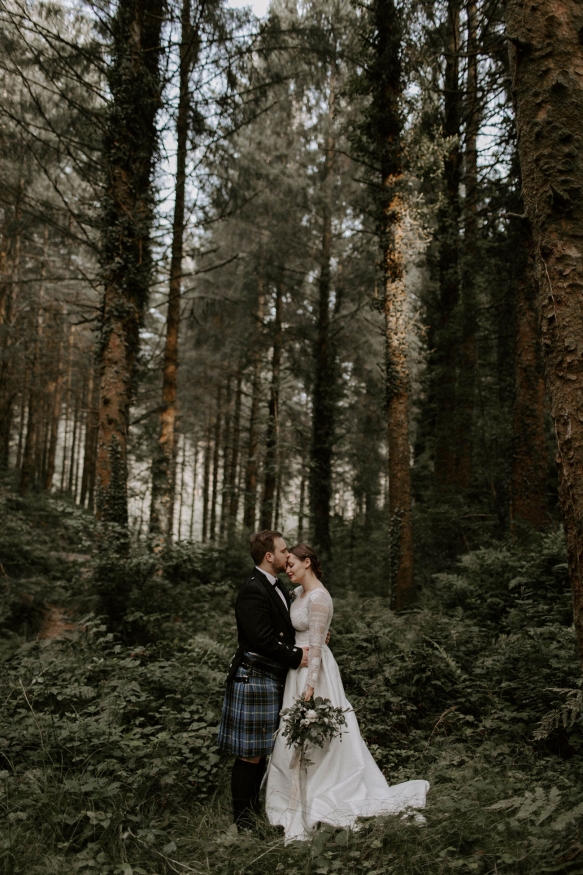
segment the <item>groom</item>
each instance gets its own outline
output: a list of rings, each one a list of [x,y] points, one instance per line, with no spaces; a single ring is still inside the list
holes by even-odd
[[[218,740],[219,748],[236,756],[232,772],[231,784],[234,818],[238,828],[249,829],[253,822],[252,814],[258,807],[259,792],[266,765],[266,759],[271,753],[278,724],[287,670],[308,665],[308,648],[295,647],[295,632],[289,615],[290,597],[287,589],[277,578],[277,574],[284,571],[289,553],[281,532],[265,530],[250,536],[250,550],[255,566],[251,575],[239,591],[235,608],[238,636],[238,647],[228,673]]]

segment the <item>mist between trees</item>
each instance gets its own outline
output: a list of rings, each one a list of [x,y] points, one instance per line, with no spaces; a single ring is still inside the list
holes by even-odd
[[[62,493],[97,514],[102,538],[122,554],[146,538],[155,551],[182,540],[216,545],[258,528],[281,528],[291,540],[309,539],[336,568],[337,586],[356,586],[359,565],[371,549],[381,559],[373,589],[404,608],[431,574],[450,566],[460,552],[518,532],[558,525],[559,515],[552,433],[564,422],[565,398],[549,414],[544,385],[536,299],[546,300],[544,254],[532,233],[523,201],[514,107],[531,98],[518,61],[511,73],[502,3],[495,0],[406,3],[378,0],[366,7],[343,2],[274,3],[264,22],[216,2],[67,4],[11,1],[2,5],[0,365],[0,458],[22,495],[36,489]],[[550,388],[558,399],[561,368],[560,340],[546,334]],[[568,488],[561,500],[565,522],[578,515],[578,500]],[[567,451],[579,472],[579,449],[560,443],[560,470]],[[578,581],[578,536],[570,544],[571,575]],[[557,194],[548,215],[568,209]],[[535,172],[523,156],[522,174]],[[571,350],[582,342],[574,327]]]

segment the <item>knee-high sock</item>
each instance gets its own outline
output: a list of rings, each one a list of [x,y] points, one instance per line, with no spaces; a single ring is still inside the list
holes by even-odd
[[[237,758],[233,765],[231,781],[234,821],[238,826],[247,827],[252,826],[252,812],[255,807],[262,776],[262,763],[251,763]]]

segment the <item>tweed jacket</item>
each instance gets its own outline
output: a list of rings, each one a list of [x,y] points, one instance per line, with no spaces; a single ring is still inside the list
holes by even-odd
[[[235,610],[238,634],[238,648],[229,668],[227,683],[234,677],[245,652],[249,651],[289,668],[298,668],[302,658],[302,648],[295,647],[295,631],[291,622],[289,611],[290,598],[286,588],[282,586],[288,606],[287,610],[275,587],[259,569],[254,568],[251,575],[241,588],[236,601]]]

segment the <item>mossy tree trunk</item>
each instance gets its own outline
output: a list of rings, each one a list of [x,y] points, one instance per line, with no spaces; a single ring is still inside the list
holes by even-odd
[[[83,507],[86,503],[89,509],[93,510],[93,502],[95,479],[95,456],[98,426],[98,405],[99,401],[95,378],[95,370],[93,366],[89,372],[87,394],[87,400],[86,427],[84,447],[84,456],[80,502]]]
[[[512,430],[511,504],[511,518],[513,523],[520,521],[527,523],[536,530],[542,529],[547,522],[547,504],[546,500],[548,457],[545,429],[545,417],[546,401],[542,355],[538,326],[537,291],[531,240],[529,231],[522,222],[517,236],[522,244],[522,250],[516,289],[515,391]]]
[[[183,246],[185,222],[185,195],[189,121],[189,78],[198,50],[198,35],[191,22],[191,0],[183,0],[181,12],[181,29],[178,112],[176,126],[177,150],[177,160],[168,307],[167,315],[161,410],[158,442],[152,462],[152,492],[149,530],[158,548],[171,543],[173,528],[173,513],[175,501],[176,436],[177,406],[178,352],[182,279]]]
[[[112,540],[112,546],[123,547],[128,521],[127,490],[127,442],[135,363],[139,347],[139,331],[150,285],[152,264],[150,239],[153,213],[152,174],[157,145],[156,115],[160,104],[160,74],[161,30],[165,8],[164,0],[120,0],[113,23],[112,60],[108,75],[111,100],[107,116],[103,148],[106,182],[102,206],[101,266],[104,290],[101,307],[100,342],[100,400],[96,476],[98,517],[102,524],[117,526],[119,537]]]
[[[463,183],[465,188],[463,211],[464,234],[463,239],[463,256],[461,264],[461,328],[457,401],[457,451],[455,482],[463,494],[470,485],[472,470],[472,440],[476,382],[477,354],[477,308],[475,278],[478,268],[478,183],[477,142],[480,124],[480,103],[478,91],[478,33],[477,8],[475,0],[469,0],[466,7],[467,21],[467,66],[465,114],[466,118]]]
[[[403,28],[402,10],[393,0],[377,0],[373,7],[376,55],[370,74],[374,84],[370,114],[371,132],[376,138],[381,175],[379,220],[383,271],[386,363],[385,374],[388,445],[390,574],[392,603],[396,611],[406,607],[414,597],[409,421],[409,392],[407,295],[404,278],[403,226],[404,206],[402,191],[403,172],[401,99],[403,86],[401,51]]]
[[[531,224],[546,377],[556,435],[560,502],[566,532],[569,569],[573,593],[575,627],[581,654],[583,658],[583,308],[581,304],[583,285],[583,52],[583,5],[576,0],[510,0],[507,12],[507,33],[510,45],[511,78],[516,106],[518,142],[525,210]]]
[[[449,140],[450,146],[444,161],[444,200],[438,216],[438,267],[439,289],[435,310],[430,319],[435,326],[430,339],[430,346],[434,351],[431,358],[432,370],[431,396],[435,414],[435,476],[438,487],[456,487],[456,446],[451,437],[457,409],[456,392],[456,379],[458,348],[458,333],[455,315],[459,300],[459,250],[461,155],[459,144],[461,108],[461,94],[459,78],[460,42],[460,0],[449,0],[447,8],[445,59],[443,133]]]

